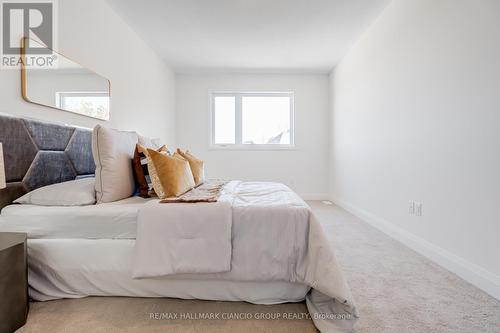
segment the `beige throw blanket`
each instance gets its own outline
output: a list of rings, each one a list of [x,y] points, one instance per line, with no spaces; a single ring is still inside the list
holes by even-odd
[[[133,272],[133,278],[156,277],[177,274],[198,273],[217,273],[230,271],[232,251],[231,241],[232,211],[230,203],[226,202],[189,204],[177,203],[162,205],[155,201],[150,201],[139,210],[137,225],[137,238],[134,251]]]

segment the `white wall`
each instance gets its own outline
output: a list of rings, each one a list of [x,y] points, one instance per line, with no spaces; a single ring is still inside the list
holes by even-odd
[[[284,182],[306,198],[324,198],[328,196],[328,77],[324,75],[220,75],[216,74],[198,75],[183,74],[176,77],[176,118],[177,140],[180,147],[189,149],[206,161],[207,177],[231,179],[273,181]],[[296,150],[288,151],[231,151],[209,150],[209,90],[232,91],[236,90],[249,91],[295,91],[295,140]]]
[[[162,138],[170,143],[175,137],[174,116],[174,93],[175,75],[153,51],[122,20],[103,0],[65,0],[58,2],[59,45],[57,51],[108,78],[111,82],[111,121],[103,122],[75,114],[39,106],[25,102],[21,96],[20,72],[16,70],[0,70],[0,112],[46,120],[91,127],[98,123],[121,129],[136,130],[145,135]]]
[[[395,0],[334,70],[331,83],[333,98],[331,160],[331,193],[337,202],[453,270],[496,296],[500,297],[500,136],[500,2],[496,0]],[[408,215],[408,200],[423,202],[423,216],[417,217]]]

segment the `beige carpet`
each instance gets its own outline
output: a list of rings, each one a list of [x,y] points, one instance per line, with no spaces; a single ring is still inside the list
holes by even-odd
[[[361,315],[355,332],[468,332],[500,332],[500,302],[397,242],[391,239],[338,207],[324,205],[318,202],[310,202],[331,240],[353,292]],[[267,306],[253,305],[244,303],[159,299],[127,298],[93,298],[32,303],[27,325],[18,331],[21,332],[178,332],[315,332],[312,322],[306,318],[300,320],[307,312],[304,303]],[[152,314],[171,316],[187,313],[252,314],[252,318],[258,317],[287,316],[292,319],[273,320],[269,319],[217,320],[151,318]]]

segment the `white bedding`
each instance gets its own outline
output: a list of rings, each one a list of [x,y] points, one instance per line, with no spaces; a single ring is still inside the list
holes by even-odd
[[[79,207],[43,206],[19,204],[10,205],[2,209],[0,217],[0,232],[26,232],[29,239],[40,238],[50,238],[57,239],[72,238],[95,239],[135,239],[137,216],[139,208],[149,201],[139,197],[133,197],[111,203]]]
[[[304,262],[307,245],[309,225],[309,206],[296,194],[283,184],[275,183],[249,182],[232,181],[226,185],[218,203],[230,203],[232,208],[231,246],[229,255],[231,259],[231,271],[222,273],[203,274],[210,278],[229,280],[300,280],[304,276],[297,276],[297,272],[303,269],[297,265]],[[186,262],[191,254],[183,247],[165,248],[156,243],[162,240],[161,235],[168,232],[157,225],[166,217],[164,211],[171,209],[176,205],[183,205],[188,209],[199,204],[161,204],[153,202],[141,207],[144,225],[141,231],[142,239],[137,239],[134,264],[141,264],[134,268],[134,277],[145,277],[160,276],[158,265],[162,264],[161,260],[173,257]],[[180,239],[196,239],[196,222],[179,216],[179,228],[184,225],[181,230],[165,237],[176,237]],[[212,227],[212,233],[225,233],[225,223],[220,230],[219,221],[215,221],[207,215],[204,219],[205,224],[204,231]],[[207,249],[207,255],[211,255],[215,261],[219,258],[219,252],[213,252]],[[193,262],[188,268],[197,273],[203,273]]]
[[[142,207],[139,211],[134,255],[133,278],[144,278],[178,274],[201,273],[214,273],[227,272],[231,270],[232,249],[232,211],[231,202],[223,201],[209,203],[203,202],[193,204],[185,203],[159,203],[152,201]]]
[[[135,259],[133,263],[134,277],[158,278],[173,277],[198,278],[237,281],[283,281],[308,285],[313,288],[306,298],[308,308],[317,327],[323,332],[350,331],[357,313],[351,293],[321,226],[308,205],[296,194],[283,184],[275,183],[233,181],[226,185],[218,204],[230,203],[232,211],[232,247],[207,246],[199,231],[213,237],[219,232],[222,236],[219,240],[223,246],[226,241],[227,224],[221,221],[221,215],[205,213],[202,219],[191,218],[191,214],[166,214],[168,210],[178,206],[169,207],[164,204],[152,202],[142,207],[139,212],[141,227],[136,242]],[[201,247],[205,252],[202,259],[210,262],[215,267],[222,268],[221,272],[213,273],[212,268],[201,265],[198,260],[193,260],[193,255]],[[182,263],[182,270],[201,274],[173,274],[172,262]],[[226,259],[229,255],[231,259],[231,271],[224,272]],[[195,204],[185,204],[183,211]],[[325,319],[317,319],[324,315],[329,316]],[[169,247],[162,246],[168,240]],[[191,244],[192,248],[184,245]]]
[[[233,181],[226,185],[220,201],[231,201],[232,213],[231,240],[231,270],[227,272],[199,274],[179,274],[132,281],[132,249],[136,239],[137,216],[150,205],[161,205],[162,209],[168,210],[171,204],[163,204],[153,201],[148,202],[140,198],[132,198],[114,203],[83,207],[48,207],[10,206],[4,209],[0,218],[0,231],[29,232],[29,247],[30,273],[38,279],[29,281],[38,300],[45,294],[54,297],[65,297],[91,295],[110,295],[161,296],[184,297],[161,289],[165,280],[229,281],[236,283],[286,283],[303,286],[307,285],[313,288],[306,299],[311,314],[346,315],[348,319],[358,316],[350,291],[319,223],[311,212],[309,206],[292,191],[283,184]],[[105,242],[129,244],[126,252],[108,251],[103,244],[100,251],[89,251],[83,259],[75,249],[72,261],[59,257],[56,252],[47,252],[47,247],[39,246],[45,242],[52,245],[57,244],[58,251],[65,252],[64,247],[73,244],[91,244]],[[346,331],[352,327],[354,320],[321,320],[314,320],[321,332]],[[114,270],[130,275],[124,280],[114,280]],[[132,238],[129,240],[85,240],[80,238]],[[167,248],[167,255],[183,256],[183,252],[174,249],[169,253]],[[97,262],[93,265],[85,266],[88,258]],[[100,275],[98,282],[94,282],[90,277]],[[193,297],[202,298],[200,289]],[[68,272],[60,275],[58,269]],[[115,262],[122,266],[116,268]],[[227,300],[233,300],[229,294]],[[189,238],[189,233],[183,237]]]
[[[188,299],[196,299],[234,301],[243,301],[259,304],[271,304],[302,301],[310,288],[303,284],[278,281],[255,282],[251,281],[232,281],[198,278],[192,277],[191,279],[171,277],[167,279],[132,279],[132,264],[134,240],[113,240],[59,239],[29,239],[28,244],[28,271],[29,293],[32,298],[39,301],[63,298],[78,298],[88,296],[170,297]]]

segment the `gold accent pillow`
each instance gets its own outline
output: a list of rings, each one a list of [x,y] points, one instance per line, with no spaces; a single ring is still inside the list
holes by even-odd
[[[180,149],[178,147],[177,152],[177,153],[187,160],[189,163],[194,179],[196,186],[198,186],[202,184],[205,180],[204,169],[204,162],[201,160],[197,158],[188,151],[184,152]]]
[[[148,166],[151,179],[156,193],[161,200],[170,197],[177,197],[194,188],[195,184],[188,161],[174,156],[170,156],[163,154],[151,149],[147,149],[148,155]]]

